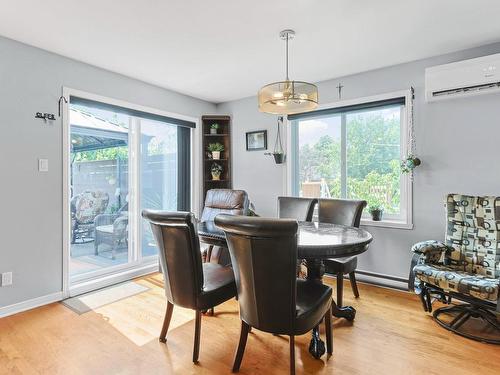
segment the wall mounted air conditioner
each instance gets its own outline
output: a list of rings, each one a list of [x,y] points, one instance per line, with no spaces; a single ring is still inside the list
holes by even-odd
[[[426,101],[434,101],[481,94],[500,92],[500,53],[492,55],[426,68],[425,73],[425,79]]]

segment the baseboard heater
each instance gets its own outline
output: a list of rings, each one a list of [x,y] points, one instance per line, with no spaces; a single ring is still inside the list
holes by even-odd
[[[368,271],[360,270],[355,270],[356,278],[361,282],[394,289],[408,291],[408,279],[395,276],[377,273]],[[331,277],[335,277],[335,275],[328,273],[324,275]]]

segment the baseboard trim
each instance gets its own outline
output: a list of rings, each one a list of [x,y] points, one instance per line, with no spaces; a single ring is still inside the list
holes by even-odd
[[[382,274],[369,271],[360,270],[356,270],[356,279],[361,282],[374,285],[388,288],[393,289],[408,291],[408,279],[403,278],[391,275]],[[328,276],[334,276],[333,274]]]
[[[98,289],[152,273],[158,272],[158,263],[154,263],[137,269],[127,271],[120,274],[103,278],[97,282],[91,282],[79,284],[70,290],[70,296],[74,296],[80,294],[96,289]],[[2,307],[0,307],[0,318],[6,317],[12,315],[46,305],[52,303],[61,301],[65,298],[64,293],[61,291],[58,292],[24,301],[14,304]]]
[[[12,315],[35,308],[52,303],[60,301],[63,299],[63,293],[61,292],[54,293],[24,301],[0,308],[0,318],[6,317]]]

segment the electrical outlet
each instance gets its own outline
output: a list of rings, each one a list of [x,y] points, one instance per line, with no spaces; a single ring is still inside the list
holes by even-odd
[[[12,272],[5,272],[1,274],[1,286],[3,287],[12,285]]]

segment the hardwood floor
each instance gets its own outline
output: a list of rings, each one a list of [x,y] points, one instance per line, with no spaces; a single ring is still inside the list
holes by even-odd
[[[195,315],[193,311],[174,308],[166,345],[158,341],[166,306],[160,275],[152,275],[136,281],[147,286],[150,290],[81,315],[75,313],[59,303],[53,304],[6,318],[0,319],[0,374],[183,374],[230,374],[234,352],[238,342],[240,326],[237,302],[232,300],[216,308],[215,316],[202,316],[201,342],[199,364],[192,364],[192,355]],[[334,356],[315,361],[308,353],[309,334],[296,338],[296,369],[299,374],[493,374],[496,364],[500,362],[500,347],[461,338],[439,327],[421,308],[420,303],[413,294],[359,284],[361,298],[355,300],[349,290],[344,294],[345,303],[355,306],[358,311],[356,321],[352,324],[342,320],[333,319]],[[288,374],[289,356],[288,339],[252,330],[249,336],[240,374]]]

